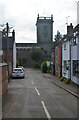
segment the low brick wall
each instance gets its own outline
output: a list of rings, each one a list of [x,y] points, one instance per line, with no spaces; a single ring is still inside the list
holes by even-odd
[[[2,74],[1,77],[2,75],[2,96],[6,96],[5,95],[7,91],[8,82],[7,77],[7,64],[6,63],[2,63],[1,65],[0,63],[0,70]]]

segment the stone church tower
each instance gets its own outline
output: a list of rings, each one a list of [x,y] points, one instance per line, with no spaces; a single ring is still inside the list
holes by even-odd
[[[44,60],[50,60],[51,59],[51,55],[53,40],[53,18],[52,14],[51,17],[39,17],[39,13],[38,15],[36,24],[37,30],[37,46],[39,46],[45,53]]]
[[[51,17],[39,17],[39,15],[38,15],[36,24],[37,30],[37,43],[16,43],[17,55],[17,60],[19,60],[20,65],[23,65],[25,67],[32,67],[33,63],[33,61],[31,59],[30,55],[31,49],[32,47],[37,48],[41,48],[41,49],[43,53],[43,57],[41,62],[46,61],[44,60],[49,60],[50,62],[51,58],[51,54],[53,45],[53,18],[52,14]]]

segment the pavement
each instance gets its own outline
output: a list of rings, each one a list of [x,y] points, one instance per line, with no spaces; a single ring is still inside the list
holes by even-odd
[[[57,77],[51,74],[47,73],[43,75],[45,77],[49,79],[47,80],[51,80],[52,83],[61,88],[65,90],[79,99],[79,85],[77,85],[71,82],[72,83],[68,84],[64,83],[64,81],[60,81],[60,78]]]

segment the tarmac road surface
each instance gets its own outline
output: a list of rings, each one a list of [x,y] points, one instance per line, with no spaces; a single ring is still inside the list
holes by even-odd
[[[25,70],[25,78],[23,79],[12,79],[12,80],[9,84],[8,88],[8,92],[6,98],[3,102],[3,118],[51,118],[77,118],[77,98],[72,95],[69,93],[58,87],[54,85],[51,81],[44,77],[43,73],[39,70],[35,69],[27,68]]]

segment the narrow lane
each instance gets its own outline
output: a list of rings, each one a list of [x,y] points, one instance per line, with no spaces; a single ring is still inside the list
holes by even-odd
[[[38,70],[30,69],[26,69],[25,72],[25,79],[13,79],[11,83],[9,85],[8,97],[11,96],[12,98],[9,102],[9,104],[7,100],[7,104],[4,106],[3,113],[3,117],[12,118],[76,118],[77,116],[77,98],[76,98],[70,94],[58,87],[53,84],[52,83],[52,82],[44,77],[42,73]],[[7,111],[7,107],[9,107],[10,105],[10,109],[11,110]],[[12,100],[12,99],[14,99],[13,103]]]

